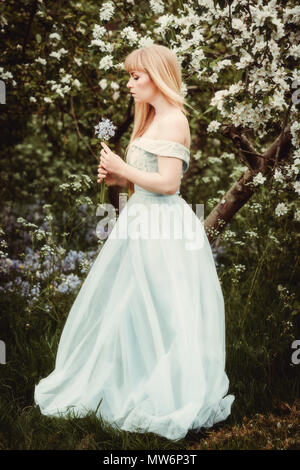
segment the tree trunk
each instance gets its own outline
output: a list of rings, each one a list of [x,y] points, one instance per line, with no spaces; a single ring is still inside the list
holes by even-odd
[[[224,135],[228,135],[232,140],[238,150],[240,159],[249,167],[239,179],[226,193],[204,221],[204,227],[208,238],[211,244],[215,239],[224,229],[240,208],[249,201],[256,189],[248,185],[259,171],[264,175],[268,174],[280,160],[286,160],[288,159],[291,142],[290,126],[284,127],[281,133],[265,152],[262,155],[257,153],[247,138],[243,135],[241,130],[239,130],[233,126],[229,126],[224,132]]]

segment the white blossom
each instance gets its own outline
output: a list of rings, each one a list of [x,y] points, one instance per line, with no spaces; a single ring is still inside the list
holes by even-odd
[[[262,205],[259,203],[251,203],[249,207],[252,212],[256,213],[260,213],[262,209]]]
[[[276,207],[275,210],[275,214],[279,217],[286,214],[288,211],[288,210],[287,206],[283,203],[279,203]]]
[[[102,21],[106,21],[110,20],[114,13],[115,7],[113,3],[109,1],[105,3],[104,3],[101,8],[99,14],[100,20]]]
[[[108,85],[107,80],[104,78],[99,81],[99,85],[103,90],[106,89],[107,85]]]
[[[113,52],[114,48],[114,47],[113,43],[102,41],[104,40],[99,39],[96,39],[92,40],[88,47],[98,46],[99,51],[104,52]]]
[[[72,79],[72,75],[71,74],[67,74],[61,78],[61,83],[68,83],[66,84],[70,83],[71,79]]]
[[[62,54],[66,54],[68,51],[66,49],[62,48],[61,49],[57,51],[53,51],[49,54],[50,56],[58,59],[59,61],[61,58],[61,56]]]
[[[232,21],[232,26],[233,28],[238,30],[241,31],[239,30],[243,30],[245,29],[245,25],[241,19],[237,18],[233,18]]]
[[[232,64],[231,60],[227,59],[225,59],[218,62],[213,65],[213,70],[216,72],[218,72],[227,66],[231,66]],[[203,51],[202,52],[204,57],[205,57]],[[232,86],[234,86],[233,84]]]
[[[136,31],[130,26],[127,26],[129,27],[125,27],[120,33],[120,36],[128,41],[128,43],[129,45],[133,45],[137,43],[138,41],[138,35]]]
[[[150,0],[150,6],[152,10],[155,14],[160,14],[164,12],[164,2],[161,0]]]
[[[257,186],[264,183],[266,179],[267,178],[263,176],[261,172],[260,172],[258,173],[257,173],[253,179],[253,182],[254,186]]]
[[[242,49],[241,52],[242,54],[240,58],[240,61],[235,64],[235,66],[237,69],[241,69],[247,67],[253,60],[253,59],[249,53],[246,50]]]
[[[7,24],[8,26],[8,23],[5,17],[3,16],[5,15],[0,15],[0,23],[3,28],[4,31],[4,28]]]
[[[287,179],[291,179],[296,175],[299,173],[299,169],[297,165],[296,164],[288,165],[288,164],[284,166],[284,168],[286,173],[286,177]]]
[[[49,83],[51,83],[51,91],[53,91],[63,98],[65,94],[69,92],[71,89],[72,88],[68,85],[63,86],[61,83],[58,83],[52,80],[50,80],[46,82]],[[66,81],[69,82],[69,77],[65,76],[66,77]],[[71,75],[70,76],[71,78]]]
[[[257,232],[249,230],[244,232],[246,233],[245,234],[249,236],[251,238],[258,238],[258,236]]]
[[[35,59],[35,62],[41,63],[42,65],[46,65],[47,62],[46,61],[44,58],[39,57]]]
[[[297,45],[295,44],[290,47],[287,52],[287,56],[292,56],[296,59],[299,59],[300,57],[300,46],[298,43]]]
[[[212,106],[216,106],[219,111],[220,111],[223,109],[223,105],[224,99],[229,93],[229,91],[227,90],[220,90],[216,92],[214,97],[211,99],[210,104]]]
[[[234,267],[235,272],[239,273],[240,272],[244,272],[246,270],[246,266],[241,264],[235,264],[234,266],[233,264],[233,269]]]
[[[274,107],[272,108],[277,108],[281,110],[285,109],[287,106],[287,105],[284,94],[284,90],[277,90],[270,98],[270,104]]]
[[[228,94],[233,95],[237,93],[243,89],[244,88],[242,82],[243,81],[238,81],[240,82],[231,85],[228,90]]]
[[[292,140],[292,144],[296,147],[298,147],[300,143],[300,122],[296,121],[291,125],[290,132],[291,130]]]
[[[183,81],[181,84],[181,93],[184,98],[188,93],[188,89],[187,86]]]
[[[218,130],[221,124],[221,123],[215,120],[214,120],[212,121],[211,121],[207,128],[207,132],[214,132]]]
[[[84,34],[86,33],[86,29],[81,27],[82,26],[78,26],[76,29],[76,31],[81,33]]]
[[[152,40],[150,37],[142,37],[139,41],[139,46],[142,47],[146,47],[154,44],[153,38]]]
[[[300,196],[300,181],[297,181],[293,183],[293,185],[295,192],[297,192]]]
[[[98,68],[101,69],[107,70],[112,67],[113,67],[113,56],[111,55],[107,55],[100,60]]]
[[[8,71],[6,72],[5,73],[3,67],[0,67],[0,78],[4,80],[11,78],[13,78],[13,77],[12,73]]]
[[[278,170],[276,167],[274,175],[274,179],[279,182],[283,182],[284,181],[284,177],[281,171],[282,170]]]
[[[118,83],[112,81],[111,84],[110,83],[112,89],[117,90],[120,88]]]
[[[55,33],[51,33],[49,36],[49,39],[55,39],[59,41],[61,38],[61,37],[58,33],[54,32]]]
[[[193,54],[192,60],[191,60],[190,64],[190,68],[195,70],[199,70],[201,62],[205,57],[204,53],[202,49],[196,49]],[[217,74],[213,74],[211,75],[215,75]]]
[[[92,29],[93,38],[96,39],[96,40],[101,38],[106,32],[106,28],[97,24],[95,24],[93,30]]]
[[[74,62],[79,66],[81,66],[82,62],[82,59],[80,58],[74,58]]]
[[[223,232],[222,237],[225,240],[230,240],[231,238],[235,238],[236,236],[236,232],[233,231],[229,229],[228,229]]]
[[[72,85],[79,89],[81,86],[81,84],[79,80],[78,79],[74,79],[72,83]]]
[[[300,161],[300,148],[298,149],[296,149],[293,154],[293,158],[294,160],[299,159]],[[294,163],[296,163],[295,161]]]
[[[219,78],[217,73],[215,73],[211,74],[208,78],[208,80],[212,83],[217,83],[218,79]]]

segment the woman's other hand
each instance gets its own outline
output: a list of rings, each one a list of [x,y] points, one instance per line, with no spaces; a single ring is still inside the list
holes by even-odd
[[[109,172],[103,168],[101,164],[99,164],[98,169],[98,178],[97,182],[100,183],[104,180],[106,185],[109,187],[109,186],[118,185],[123,187],[127,187],[127,180],[124,178],[119,177],[115,174]]]
[[[98,177],[97,182],[101,184],[104,179],[106,184],[108,186],[116,185],[118,180],[117,176],[110,173],[100,164],[99,163],[98,170]]]
[[[108,146],[103,142],[101,142],[101,144],[103,148],[100,153],[101,157],[100,158],[100,163],[105,170],[118,176],[122,176],[122,172],[126,164],[122,158],[110,150]]]

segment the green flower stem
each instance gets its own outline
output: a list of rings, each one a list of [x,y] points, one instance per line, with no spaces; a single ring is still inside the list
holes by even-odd
[[[105,197],[105,181],[103,180],[101,184],[100,200],[100,203],[103,204],[104,204],[105,200],[104,201]]]

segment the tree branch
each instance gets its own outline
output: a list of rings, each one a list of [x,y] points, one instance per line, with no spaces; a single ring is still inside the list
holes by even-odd
[[[264,176],[272,171],[272,162],[283,160],[288,158],[291,142],[290,125],[283,129],[281,133],[263,154],[259,155],[254,149],[249,141],[245,137],[238,134],[234,126],[230,126],[226,131],[231,137],[240,147],[241,152],[247,152],[243,154],[251,166],[227,192],[205,220],[204,225],[210,244],[223,231],[227,224],[234,216],[250,199],[253,193],[257,191],[254,187],[249,185],[252,180],[254,175],[261,171]]]

